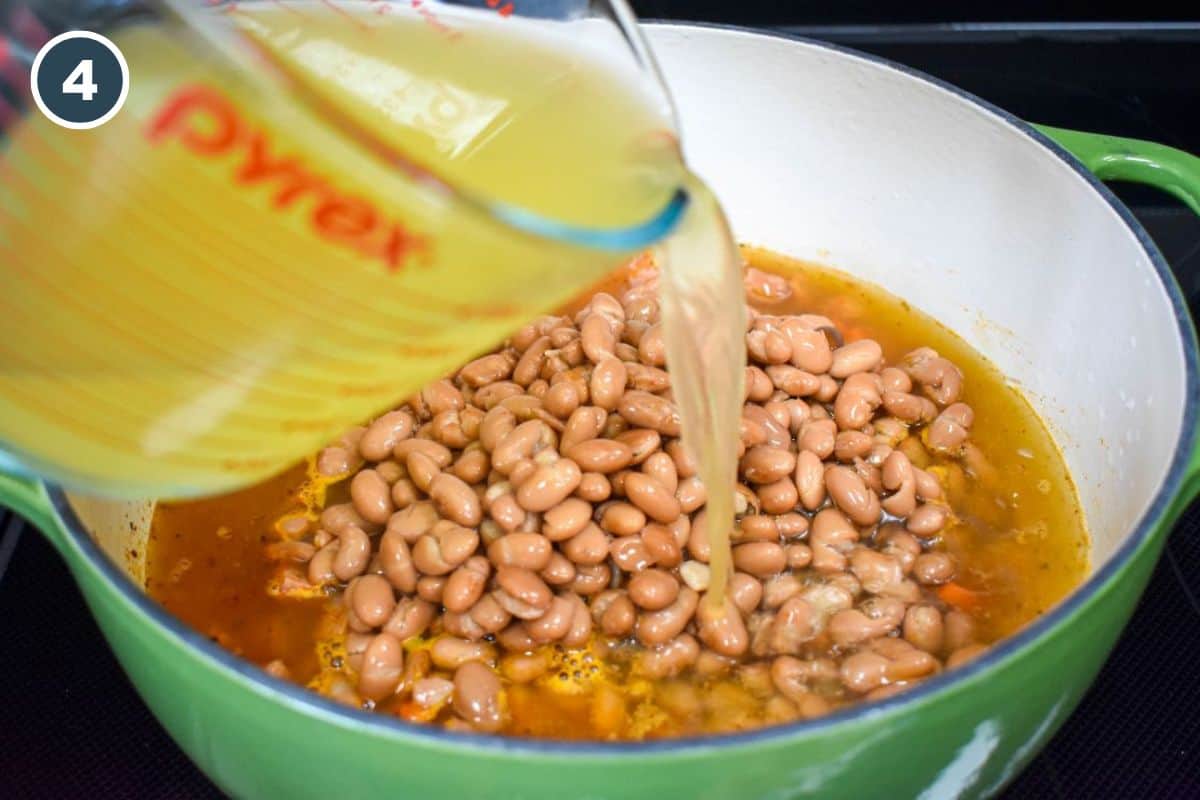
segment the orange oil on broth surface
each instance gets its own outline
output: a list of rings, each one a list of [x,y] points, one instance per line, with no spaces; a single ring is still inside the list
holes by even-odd
[[[942,532],[940,546],[958,558],[957,584],[972,591],[979,640],[989,643],[1013,632],[1063,598],[1087,573],[1089,543],[1076,490],[1053,438],[1028,403],[987,360],[939,323],[883,290],[839,273],[757,249],[742,249],[751,266],[788,277],[794,292],[786,301],[757,307],[772,314],[812,313],[830,316],[848,339],[869,337],[879,341],[890,364],[916,347],[931,346],[962,369],[965,389],[961,399],[976,410],[970,438],[985,458],[968,472],[958,461],[925,457],[915,463],[938,474],[957,520]],[[300,465],[257,487],[217,498],[160,506],[154,518],[149,551],[149,592],[173,613],[232,651],[261,665],[280,658],[288,664],[293,680],[336,696],[335,686],[353,684],[337,640],[344,613],[340,602],[317,590],[302,598],[276,596],[280,564],[266,555],[266,547],[280,538],[274,527],[281,515],[315,515],[323,505],[346,500],[345,484],[325,488],[309,480],[310,469]],[[596,638],[586,650],[544,649],[553,668],[534,683],[506,685],[510,735],[561,738],[651,738],[744,729],[784,721],[773,717],[760,686],[737,674],[719,678],[646,679],[631,668],[632,647]],[[376,710],[408,717],[413,706],[400,701],[381,704]],[[829,686],[826,697],[834,707],[853,701],[839,687]],[[430,646],[423,640],[408,643],[409,652]],[[614,279],[592,290],[611,290],[620,284]]]

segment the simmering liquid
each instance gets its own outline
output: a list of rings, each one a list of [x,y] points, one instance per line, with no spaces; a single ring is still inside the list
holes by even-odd
[[[953,583],[938,590],[946,605],[970,616],[978,643],[989,643],[1011,633],[1052,606],[1082,580],[1087,567],[1088,542],[1078,499],[1062,458],[1046,428],[1025,400],[990,363],[938,323],[882,290],[837,273],[758,250],[742,250],[751,265],[787,278],[792,295],[780,303],[762,299],[754,304],[768,314],[825,314],[849,340],[869,337],[879,341],[890,364],[918,346],[931,346],[959,366],[966,380],[962,400],[976,410],[968,458],[945,458],[915,446],[906,449],[914,464],[938,477],[956,521],[939,533],[932,551],[952,553],[959,566]],[[346,481],[326,487],[308,464],[244,492],[199,502],[161,505],[156,512],[149,551],[148,591],[169,609],[224,646],[260,664],[282,659],[294,680],[335,697],[353,698],[353,678],[342,641],[345,611],[341,601],[311,587],[292,584],[269,549],[281,547],[279,531],[293,520],[347,499]],[[507,734],[562,738],[637,739],[742,729],[794,719],[803,710],[778,700],[763,669],[691,669],[671,678],[649,678],[638,668],[639,646],[594,635],[586,648],[543,647],[536,653],[549,668],[536,681],[506,683]],[[811,687],[823,710],[858,701],[837,679],[815,681]],[[426,719],[411,700],[378,702],[375,710],[415,720]],[[838,647],[817,639],[804,656],[839,658]],[[673,392],[683,412],[684,378],[672,361]],[[409,656],[434,644],[423,638],[409,641]],[[715,575],[719,531],[709,527],[715,549],[710,564]],[[740,284],[726,298],[742,296]],[[454,716],[442,708],[439,722]],[[741,378],[726,374],[732,386]]]

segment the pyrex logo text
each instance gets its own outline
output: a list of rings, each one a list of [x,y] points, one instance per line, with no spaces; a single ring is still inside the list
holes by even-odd
[[[314,234],[333,243],[354,249],[365,257],[382,261],[389,271],[397,271],[413,260],[427,262],[429,254],[425,237],[411,232],[398,222],[388,219],[370,201],[337,191],[325,178],[310,172],[298,159],[272,153],[266,132],[250,126],[228,99],[207,86],[184,86],[171,94],[149,123],[145,134],[152,143],[173,138],[195,154],[215,158],[236,151],[242,157],[233,177],[238,184],[249,187],[261,184],[274,187],[273,208],[285,213],[296,207],[299,200],[308,195],[312,200],[309,221]]]

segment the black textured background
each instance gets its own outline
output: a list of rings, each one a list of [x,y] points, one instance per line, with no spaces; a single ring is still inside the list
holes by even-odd
[[[136,695],[113,658],[64,567],[50,546],[12,515],[0,514],[0,797],[207,798],[221,795],[173,744]],[[1171,536],[1152,581],[1117,649],[1079,709],[1032,765],[1007,791],[1004,798],[1168,798],[1200,795],[1200,503],[1192,508]],[[800,29],[884,55],[952,81],[1026,118],[1042,122],[1156,139],[1200,152],[1200,27],[1190,33],[1104,32],[1086,36],[1043,28],[973,33],[937,28],[822,28]],[[1137,187],[1118,187],[1174,267],[1197,315],[1200,310],[1200,222],[1174,203]],[[645,2],[637,4],[644,15],[720,19],[725,4],[690,4]],[[751,2],[734,15],[742,22],[766,22]],[[769,21],[805,23],[823,19],[819,10]],[[1151,2],[1146,18],[1170,18]],[[844,22],[878,21],[855,11]],[[850,3],[851,12],[871,5]]]

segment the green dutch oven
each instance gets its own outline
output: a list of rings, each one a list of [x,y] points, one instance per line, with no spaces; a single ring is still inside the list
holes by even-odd
[[[1091,575],[1069,598],[984,656],[898,696],[809,721],[741,734],[638,744],[570,744],[443,732],[349,709],[266,675],[177,621],[143,593],[145,538],[153,504],[99,501],[15,477],[0,477],[0,498],[39,526],[64,557],[111,646],[148,705],[191,758],[226,792],[242,797],[348,797],[595,798],[980,797],[994,794],[1026,764],[1075,707],[1112,647],[1148,579],[1171,525],[1200,488],[1200,454],[1196,449],[1199,375],[1196,338],[1178,287],[1152,241],[1098,179],[1138,180],[1169,190],[1200,213],[1200,159],[1149,143],[1030,126],[952,87],[869,56],[812,42],[723,28],[652,24],[646,29],[678,104],[690,162],[724,201],[740,239],[834,265],[902,295],[958,332],[1018,382],[1054,432],[1077,482],[1093,541]]]

